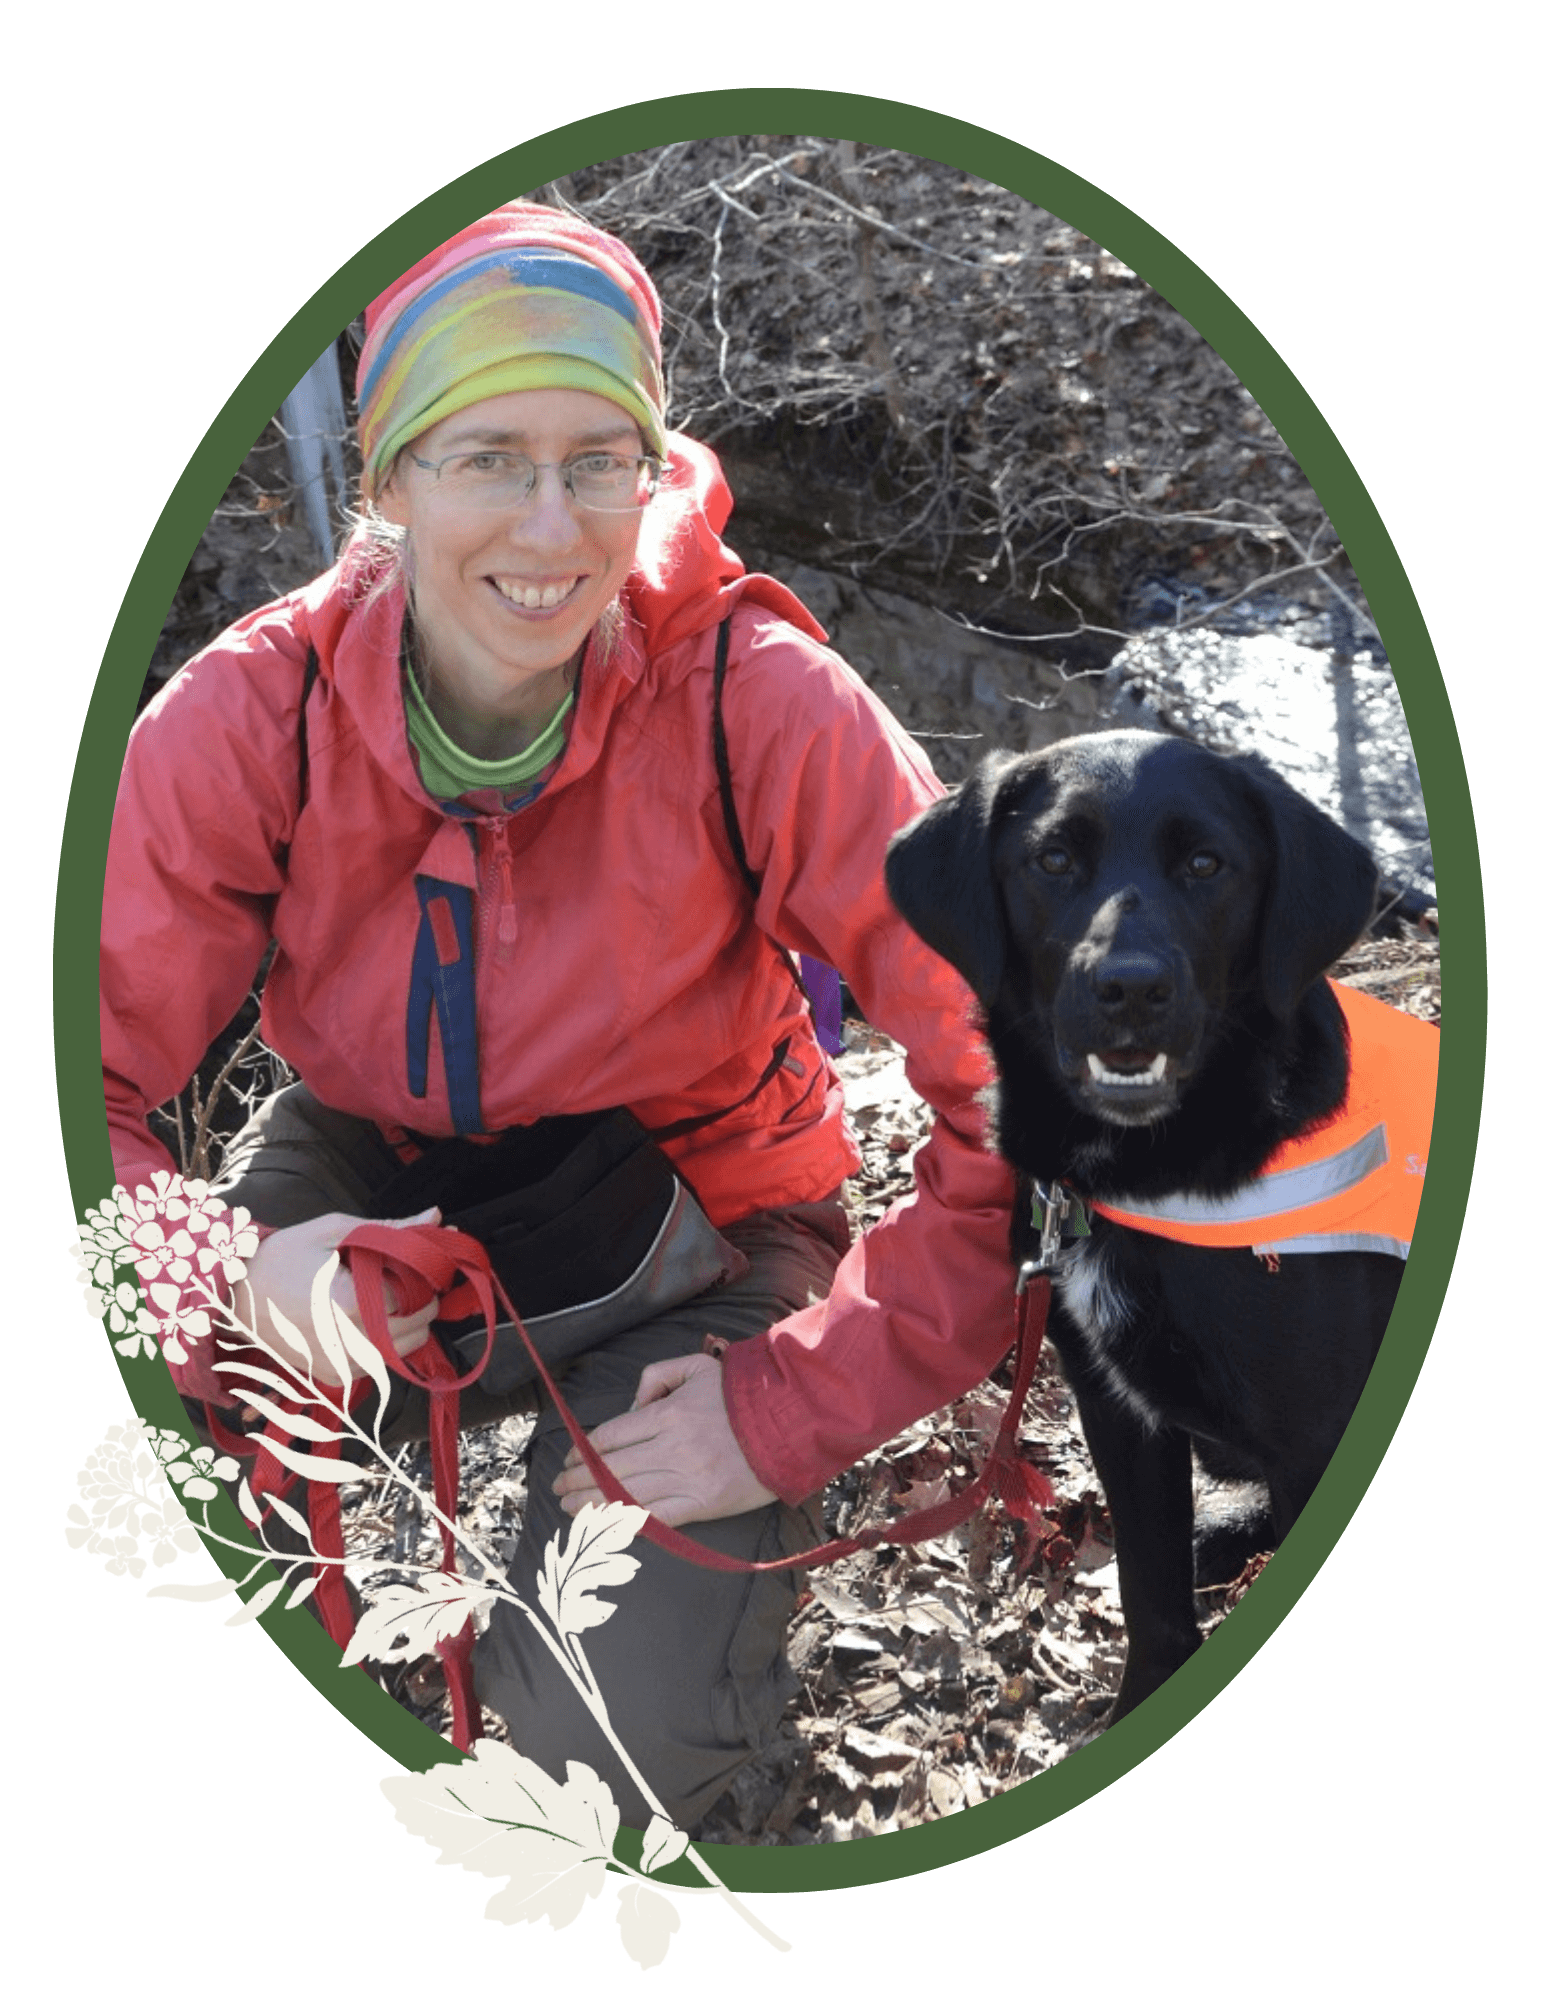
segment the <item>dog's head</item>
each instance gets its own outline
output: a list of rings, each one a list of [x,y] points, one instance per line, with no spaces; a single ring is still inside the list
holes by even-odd
[[[1136,731],[1066,739],[1034,756],[990,756],[958,793],[939,802],[891,842],[886,881],[897,908],[921,937],[961,972],[983,1003],[995,1045],[1010,1035],[1035,1046],[1076,1106],[1109,1123],[1140,1126],[1167,1116],[1207,1060],[1225,1019],[1252,1005],[1276,1024],[1290,1023],[1310,987],[1363,930],[1371,911],[1378,876],[1367,851],[1255,757],[1228,757],[1176,738]]]

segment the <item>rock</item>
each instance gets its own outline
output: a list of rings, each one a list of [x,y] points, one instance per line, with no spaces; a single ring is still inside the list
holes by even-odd
[[[1350,653],[1324,621],[1310,621],[1285,608],[1282,630],[1255,634],[1202,630],[1148,636],[1119,653],[1111,671],[1146,689],[1159,719],[1218,749],[1255,752],[1372,850],[1389,882],[1434,896],[1433,863],[1421,784],[1394,678],[1376,642]]]
[[[851,1763],[872,1774],[883,1772],[899,1772],[910,1766],[919,1754],[915,1746],[891,1737],[875,1733],[858,1726],[851,1726],[844,1730],[841,1741],[844,1753]]]
[[[862,1633],[850,1630],[840,1630],[833,1636],[830,1648],[832,1659],[839,1667],[851,1670],[854,1666],[876,1662],[884,1655],[885,1649],[880,1641]]]

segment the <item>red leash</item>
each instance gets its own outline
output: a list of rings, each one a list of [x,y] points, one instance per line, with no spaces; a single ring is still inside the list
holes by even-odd
[[[434,1499],[441,1514],[442,1572],[456,1574],[455,1539],[446,1522],[455,1520],[459,1499],[459,1392],[481,1377],[492,1351],[496,1305],[485,1255],[468,1260],[463,1252],[472,1239],[448,1230],[406,1230],[369,1223],[356,1228],[342,1246],[355,1282],[363,1329],[392,1372],[428,1392]],[[307,1518],[318,1562],[315,1597],[324,1628],[342,1649],[354,1637],[355,1621],[344,1578],[340,1488],[333,1481],[308,1481]],[[399,1356],[388,1334],[384,1279],[391,1278],[399,1314],[410,1314],[439,1296],[452,1309],[480,1308],[489,1330],[483,1352],[475,1365],[462,1375],[433,1337],[409,1357]],[[470,1618],[459,1632],[435,1645],[444,1666],[452,1710],[452,1741],[466,1751],[481,1734],[480,1709],[473,1692],[471,1660],[474,1635]],[[263,1445],[270,1436],[292,1444],[295,1435],[270,1422],[258,1443],[250,1490],[260,1503],[271,1494],[285,1500],[303,1476],[283,1466]],[[206,1419],[218,1449],[240,1455],[251,1453],[255,1440],[231,1433],[206,1404]],[[341,1439],[308,1441],[311,1453],[334,1460],[341,1456]],[[372,1389],[368,1378],[356,1376],[347,1391],[350,1410]],[[343,1408],[345,1391],[318,1383],[317,1387]]]
[[[454,1520],[459,1497],[458,1392],[480,1377],[492,1352],[497,1304],[518,1333],[576,1448],[606,1500],[633,1507],[639,1505],[605,1464],[575,1419],[475,1237],[443,1227],[401,1228],[368,1223],[354,1230],[339,1247],[354,1278],[364,1330],[393,1372],[426,1389],[430,1399],[430,1439],[436,1504],[446,1519]],[[820,1566],[880,1544],[910,1545],[936,1537],[959,1525],[994,1494],[1016,1518],[1031,1522],[1054,1498],[1050,1484],[1017,1448],[1018,1427],[1043,1340],[1050,1294],[1048,1275],[1021,1277],[1016,1310],[1015,1367],[1009,1401],[983,1470],[963,1491],[911,1515],[781,1558],[754,1563],[713,1550],[648,1515],[640,1530],[643,1537],[675,1556],[708,1568],[740,1574]],[[384,1277],[392,1279],[399,1313],[409,1314],[438,1295],[446,1318],[481,1312],[487,1331],[483,1354],[473,1368],[461,1376],[433,1338],[412,1356],[398,1356],[387,1334]],[[454,1744],[466,1750],[479,1733],[479,1711],[471,1686],[471,1620],[457,1635],[438,1645],[452,1699]],[[321,1481],[310,1484],[309,1518],[318,1555],[336,1559],[343,1555],[338,1487]],[[355,1624],[337,1560],[326,1563],[316,1594],[326,1629],[341,1646],[347,1644]],[[286,1493],[298,1477],[262,1450],[252,1479],[253,1494]],[[454,1539],[442,1525],[443,1570],[454,1573]],[[217,1440],[223,1450],[250,1448],[250,1441],[224,1434]],[[352,1386],[351,1404],[371,1386],[358,1379]],[[336,1458],[337,1442],[311,1449]]]
[[[1018,1427],[1043,1338],[1049,1300],[1049,1278],[1032,1279],[1018,1292],[1016,1362],[1009,1403],[981,1475],[960,1493],[897,1522],[878,1525],[788,1557],[755,1563],[714,1551],[649,1516],[640,1531],[643,1536],[674,1555],[706,1567],[740,1574],[823,1565],[849,1554],[886,1543],[911,1544],[937,1536],[960,1523],[995,1493],[1018,1518],[1029,1520],[1054,1498],[1048,1481],[1016,1448]],[[465,1233],[441,1228],[381,1229],[356,1230],[345,1242],[365,1315],[370,1313],[378,1295],[361,1285],[359,1249],[372,1253],[383,1238],[403,1271],[418,1269],[419,1243],[451,1260],[473,1290],[493,1338],[492,1294],[520,1335],[541,1380],[580,1455],[607,1501],[639,1506],[586,1438],[488,1262],[483,1246]],[[448,1318],[467,1295],[459,1289],[446,1303]]]

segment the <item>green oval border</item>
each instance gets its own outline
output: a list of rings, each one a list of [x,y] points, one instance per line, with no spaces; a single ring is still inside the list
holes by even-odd
[[[1132,1769],[1199,1712],[1271,1635],[1330,1552],[1378,1467],[1413,1387],[1437,1319],[1457,1248],[1478,1135],[1485,1036],[1484,925],[1479,857],[1463,761],[1441,673],[1411,586],[1369,495],[1312,400],[1259,330],[1177,247],[1104,191],[1045,157],[981,127],[900,102],[821,90],[744,89],[657,98],[579,120],[501,153],[429,195],[352,256],[283,327],[214,419],[161,512],[116,617],[83,727],[61,849],[54,952],[56,1068],[65,1155],[77,1210],[98,1201],[113,1183],[101,1087],[95,990],[103,868],[117,778],[145,662],[200,535],[251,442],[315,355],[395,275],[468,221],[508,198],[597,160],[676,141],[763,130],[830,134],[911,152],[987,178],[1049,210],[1109,249],[1180,310],[1252,390],[1322,498],[1361,580],[1395,671],[1426,793],[1444,914],[1445,1031],[1435,1136],[1421,1226],[1381,1355],[1342,1444],[1304,1515],[1260,1581],[1192,1661],[1132,1716],[1058,1766],[977,1807],[929,1825],[850,1844],[788,1848],[715,1848],[715,1864],[732,1888],[812,1892],[883,1880],[965,1859],[1054,1819]],[[337,1708],[407,1769],[423,1769],[453,1753],[361,1673],[339,1673],[336,1653],[311,1619],[264,1618],[272,1640]],[[167,1375],[120,1366],[136,1408],[149,1423],[181,1424],[184,1416]]]

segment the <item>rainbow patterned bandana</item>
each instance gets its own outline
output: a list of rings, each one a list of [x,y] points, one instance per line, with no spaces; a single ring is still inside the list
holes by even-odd
[[[516,390],[569,387],[599,394],[627,411],[639,425],[648,449],[666,457],[659,301],[650,279],[624,244],[570,215],[533,203],[515,202],[469,226],[407,272],[368,309],[358,380],[359,428],[365,497],[376,496],[400,449],[437,423],[482,400]]]

